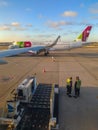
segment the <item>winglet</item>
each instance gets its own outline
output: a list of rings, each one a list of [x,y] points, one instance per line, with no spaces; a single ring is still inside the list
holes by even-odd
[[[57,44],[58,41],[60,37],[59,35],[56,40],[50,45],[46,46],[50,48],[51,47]]]
[[[79,41],[86,42],[88,37],[89,37],[90,32],[92,28],[92,26],[87,26],[83,32],[79,35],[75,41]]]

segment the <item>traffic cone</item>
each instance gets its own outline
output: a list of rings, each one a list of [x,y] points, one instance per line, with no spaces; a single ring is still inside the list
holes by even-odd
[[[44,67],[43,71],[45,74],[46,71]]]
[[[53,56],[52,59],[53,63],[55,60],[55,58]]]

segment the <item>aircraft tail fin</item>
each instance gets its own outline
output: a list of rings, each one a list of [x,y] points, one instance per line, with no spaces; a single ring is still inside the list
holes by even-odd
[[[77,37],[75,41],[79,41],[86,42],[89,36],[90,32],[92,28],[92,26],[87,26],[81,34]]]

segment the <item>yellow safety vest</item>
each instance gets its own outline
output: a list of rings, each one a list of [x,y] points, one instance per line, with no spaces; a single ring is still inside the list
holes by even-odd
[[[69,77],[66,81],[67,85],[70,85],[70,80]]]
[[[77,84],[76,87],[79,88],[80,88],[81,84],[81,80],[77,80]]]

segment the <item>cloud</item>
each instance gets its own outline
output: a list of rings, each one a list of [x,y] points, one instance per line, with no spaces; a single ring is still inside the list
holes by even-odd
[[[51,33],[53,34],[35,34],[33,37],[33,39],[36,43],[38,40],[41,44],[42,41],[44,41],[44,43],[49,43],[51,39],[53,43],[54,37],[56,37],[56,34]],[[41,38],[41,42],[40,40]],[[48,38],[48,42],[47,40]],[[36,41],[36,39],[37,39],[37,40]]]
[[[38,36],[36,37],[44,38],[48,38],[54,36],[51,34],[39,34],[35,36]]]
[[[11,24],[6,24],[0,25],[0,30],[8,30],[15,31],[13,30],[23,31],[28,29],[28,28],[21,26],[20,23],[16,22],[12,22]],[[29,26],[30,26],[30,25],[29,24]]]
[[[85,6],[82,2],[80,5],[81,9],[82,8]]]
[[[71,11],[66,11],[62,14],[61,15],[61,16],[66,17],[76,17],[78,15],[77,12]]]
[[[21,25],[19,22],[13,22],[9,25],[14,28],[12,29],[14,30],[23,31],[28,29],[22,26]],[[31,26],[29,23],[28,26]]]
[[[16,28],[16,26],[20,26],[20,23],[16,22],[12,22],[11,25],[11,26],[15,26]]]
[[[25,26],[29,27],[32,27],[32,24],[28,24]]]
[[[42,14],[39,14],[38,18],[41,18],[39,19],[43,18]]]
[[[91,22],[90,22],[87,20],[83,20],[79,22],[75,21],[54,21],[56,22],[52,21],[48,21],[46,24],[46,26],[48,26],[50,28],[58,30],[62,30],[63,28],[63,26],[75,26],[88,25],[92,25]]]
[[[26,29],[28,28],[21,27],[16,27],[15,30],[22,31],[28,30]]]
[[[6,1],[2,0],[0,0],[0,7],[7,6],[8,4]]]
[[[89,11],[93,14],[98,14],[98,2],[94,4],[89,8]]]
[[[32,38],[32,35],[27,35],[24,37],[28,38]]]
[[[3,30],[1,31],[6,30],[8,31],[12,29],[8,26],[4,25],[2,26],[0,26],[0,30]]]
[[[48,27],[54,28],[58,28],[62,26],[68,25],[72,25],[74,23],[70,22],[62,21],[57,22],[49,21],[46,23]]]
[[[26,11],[32,11],[32,9],[30,8],[26,8]]]
[[[98,20],[98,16],[93,16],[89,19]]]

